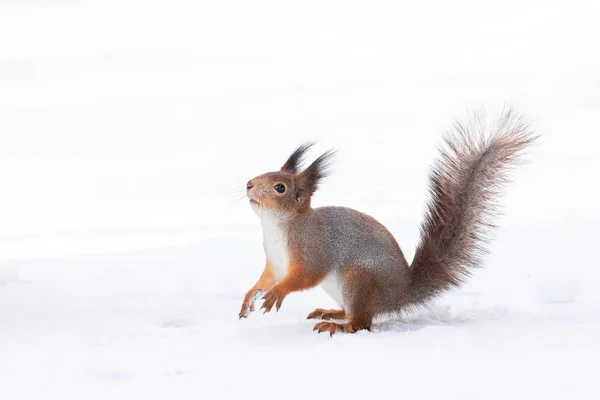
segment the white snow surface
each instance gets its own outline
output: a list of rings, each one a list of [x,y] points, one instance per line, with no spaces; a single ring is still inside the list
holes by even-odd
[[[0,2],[0,399],[253,399],[362,398],[445,399],[598,399],[597,362],[600,356],[600,277],[597,249],[600,238],[600,135],[600,7],[597,1],[432,1],[412,2],[335,0],[275,1],[141,1],[7,0]],[[427,195],[427,176],[443,131],[470,111],[484,105],[492,118],[506,103],[518,107],[544,137],[529,156],[531,162],[516,169],[505,197],[499,231],[484,264],[465,285],[418,312],[376,322],[372,331],[331,337],[311,331],[315,322],[304,319],[315,308],[336,307],[321,288],[289,295],[278,313],[254,313],[245,321],[237,318],[244,293],[254,284],[264,265],[260,224],[243,195],[246,181],[259,173],[277,169],[296,146],[307,140],[319,141],[311,156],[331,147],[340,149],[334,171],[316,195],[314,205],[348,205],[374,216],[390,229],[411,260]]]

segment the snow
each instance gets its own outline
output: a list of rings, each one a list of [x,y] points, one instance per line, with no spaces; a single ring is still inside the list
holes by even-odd
[[[598,7],[595,1],[547,2],[428,1],[413,3],[383,1],[174,1],[167,3],[132,1],[13,0],[0,2],[0,393],[2,399],[260,398],[305,399],[309,396],[351,398],[397,397],[427,399],[598,398],[594,362],[600,355],[600,275],[596,247],[600,240],[599,186],[600,70]],[[527,164],[518,168],[505,198],[501,227],[485,264],[464,287],[440,299],[427,310],[374,324],[373,331],[332,337],[316,334],[306,315],[314,309],[336,306],[321,288],[288,296],[279,313],[254,313],[245,321],[237,318],[243,295],[256,281],[264,265],[260,223],[242,196],[247,179],[280,166],[294,147],[310,139],[320,142],[312,156],[331,147],[339,148],[338,161],[314,202],[354,207],[381,220],[395,235],[408,258],[412,258],[427,194],[427,175],[442,132],[470,109],[485,105],[492,117],[507,102],[525,113],[544,137]]]
[[[167,249],[120,254],[12,262],[3,268],[18,272],[18,277],[0,287],[0,382],[4,398],[205,398],[276,397],[300,399],[310,396],[389,396],[399,392],[410,398],[504,398],[508,396],[552,398],[594,398],[596,369],[588,363],[599,355],[600,296],[592,290],[572,294],[573,300],[557,304],[538,294],[535,287],[537,279],[526,261],[510,256],[517,246],[508,238],[489,261],[488,277],[481,273],[462,290],[448,296],[429,309],[399,320],[385,320],[376,324],[372,332],[330,337],[312,332],[313,321],[304,319],[313,308],[335,306],[321,289],[288,296],[279,312],[265,315],[256,312],[240,322],[237,317],[243,295],[261,270],[260,240],[223,238]]]

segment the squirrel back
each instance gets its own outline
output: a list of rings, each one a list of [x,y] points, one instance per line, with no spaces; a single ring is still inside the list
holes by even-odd
[[[351,209],[340,207],[324,207],[313,209],[310,201],[320,182],[328,173],[333,151],[323,154],[301,172],[299,165],[312,143],[303,145],[293,152],[280,171],[263,174],[247,182],[247,192],[251,205],[262,221],[266,264],[260,279],[246,295],[239,317],[247,317],[254,307],[254,299],[265,291],[263,307],[267,313],[273,307],[279,308],[287,294],[321,285],[343,309],[339,310],[315,310],[308,318],[342,318],[350,320],[344,324],[321,322],[314,329],[331,332],[354,332],[360,329],[369,329],[375,316],[425,304],[437,296],[459,285],[481,261],[494,226],[493,222],[497,208],[496,202],[507,179],[510,167],[518,163],[525,149],[536,139],[520,116],[511,110],[503,113],[495,126],[488,128],[480,115],[469,124],[456,122],[453,131],[446,135],[440,158],[430,174],[431,199],[427,206],[425,219],[421,227],[421,239],[411,266],[407,263],[399,246],[390,232],[372,217]]]

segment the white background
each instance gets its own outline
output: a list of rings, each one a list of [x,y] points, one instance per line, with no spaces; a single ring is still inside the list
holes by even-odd
[[[99,396],[234,398],[244,395],[290,398],[336,393],[347,396],[362,394],[488,398],[504,398],[509,394],[592,397],[596,389],[585,360],[599,356],[600,311],[598,257],[600,142],[600,7],[596,1],[309,1],[86,1],[0,0],[0,396],[4,398],[77,398]],[[236,321],[241,298],[262,270],[259,223],[241,195],[249,177],[278,168],[297,145],[310,139],[320,142],[313,155],[332,147],[340,149],[333,174],[315,197],[315,204],[349,205],[377,217],[392,230],[410,260],[427,196],[427,175],[443,132],[474,109],[485,107],[492,118],[506,105],[514,105],[543,137],[506,192],[500,231],[487,263],[466,286],[419,315],[376,325],[374,333],[330,339],[314,334],[304,316],[315,307],[333,306],[320,289],[289,296],[278,315],[252,315],[248,321]]]

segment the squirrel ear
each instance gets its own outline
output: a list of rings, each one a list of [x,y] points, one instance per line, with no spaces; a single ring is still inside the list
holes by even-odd
[[[296,191],[295,198],[295,199],[298,204],[303,203],[306,197],[306,192],[304,189],[300,188],[299,187]]]
[[[332,158],[336,151],[330,150],[320,156],[302,172],[296,175],[296,199],[297,203],[301,204],[317,190],[319,182],[328,175],[330,171],[330,167],[334,160]]]
[[[303,144],[294,151],[289,157],[285,164],[281,167],[281,171],[289,172],[295,174],[298,172],[299,167],[302,162],[304,158],[305,153],[316,143],[312,142],[309,142]]]

